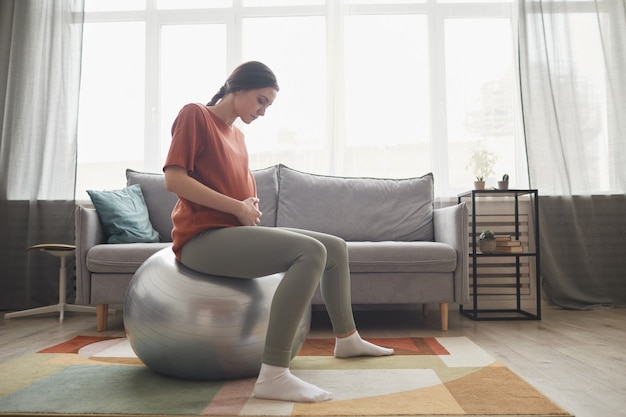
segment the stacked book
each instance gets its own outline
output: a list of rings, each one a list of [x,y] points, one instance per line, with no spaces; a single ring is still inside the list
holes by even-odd
[[[522,242],[518,240],[513,240],[510,235],[496,235],[496,248],[494,253],[518,253],[523,252]]]

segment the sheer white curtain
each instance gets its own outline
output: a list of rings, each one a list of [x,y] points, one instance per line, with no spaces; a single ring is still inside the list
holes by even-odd
[[[571,0],[523,0],[521,4],[520,22],[523,105],[531,184],[549,195],[575,195],[621,193],[626,192],[626,170],[622,169],[626,161],[626,118],[623,117],[626,105],[626,19],[624,0],[575,1]]]
[[[0,242],[0,263],[2,270],[0,277],[0,310],[18,309],[53,303],[57,296],[58,259],[35,252],[24,253],[27,247],[39,243],[74,243],[73,217],[76,164],[76,140],[82,40],[83,0],[0,0],[0,228],[2,235]]]
[[[520,0],[520,65],[524,124],[531,186],[540,190],[541,269],[547,295],[556,303],[565,307],[584,308],[599,305],[626,305],[626,215],[626,168],[626,42],[626,2],[622,0]]]

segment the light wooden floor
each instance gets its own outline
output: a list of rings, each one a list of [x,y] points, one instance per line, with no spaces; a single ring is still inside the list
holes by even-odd
[[[450,330],[446,333],[439,330],[438,310],[434,305],[425,319],[419,311],[356,311],[355,316],[361,335],[365,337],[450,336],[467,336],[562,407],[578,417],[626,417],[626,309],[601,309],[590,311],[569,311],[553,308],[544,309],[543,321],[472,321],[459,315],[456,309],[450,310]],[[48,315],[0,321],[0,363],[66,340],[72,336],[94,334],[120,336],[124,335],[121,313],[110,316],[109,331],[101,333],[95,332],[95,316],[88,314],[68,313],[63,324],[58,324],[58,316]],[[311,337],[323,337],[332,335],[325,312],[316,311],[313,317]]]

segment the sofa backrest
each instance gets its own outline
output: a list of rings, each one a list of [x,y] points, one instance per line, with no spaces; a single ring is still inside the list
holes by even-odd
[[[252,171],[257,185],[257,195],[260,201],[259,208],[262,213],[261,225],[271,227],[275,226],[300,228],[333,234],[349,241],[433,241],[433,177],[430,173],[420,177],[404,179],[392,179],[327,176],[307,173],[295,170],[282,164]],[[162,242],[170,242],[172,228],[171,213],[177,201],[176,195],[165,190],[164,175],[159,173],[147,173],[126,169],[127,185],[140,184],[153,228],[159,233]]]
[[[276,222],[278,198],[278,174],[279,170],[277,165],[266,168],[252,171],[255,178],[257,189],[257,196],[259,199],[259,209],[262,213],[260,225],[265,226],[272,227],[276,226]]]
[[[431,173],[416,178],[398,179],[326,176],[301,172],[280,164],[278,175],[279,195],[277,209],[277,226],[301,228],[332,234],[349,241],[433,241],[433,222],[434,198],[433,177]]]
[[[171,233],[173,226],[171,218],[172,211],[178,199],[176,195],[166,190],[165,185],[164,175],[157,173],[145,173],[127,169],[126,171],[127,185],[139,184],[141,188],[147,208],[148,208],[149,218],[153,228],[159,233],[160,241],[165,242],[172,242]]]

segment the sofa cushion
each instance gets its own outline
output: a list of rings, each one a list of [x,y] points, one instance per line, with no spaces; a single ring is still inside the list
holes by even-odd
[[[171,243],[167,242],[161,243],[138,243],[113,245],[103,244],[93,246],[88,252],[86,256],[86,263],[87,269],[93,273],[122,273],[134,274],[141,264],[153,254],[164,248],[170,247]]]
[[[162,242],[171,242],[172,221],[171,216],[172,211],[178,199],[176,195],[166,190],[165,185],[164,175],[160,173],[146,173],[127,169],[126,171],[127,185],[139,184],[142,190],[148,211],[150,220],[154,228],[158,233]]]
[[[387,179],[325,176],[301,172],[280,164],[279,171],[279,194],[277,218],[277,226],[307,229],[336,235],[348,241],[433,241],[433,177],[431,173],[416,178],[400,179]]]
[[[272,227],[276,226],[277,203],[278,197],[278,166],[272,166],[267,168],[252,171],[254,176],[257,188],[257,196],[259,199],[259,209],[262,213],[260,225],[265,226]]]
[[[119,190],[103,191],[87,190],[99,217],[108,243],[119,244],[117,243],[154,242],[159,242],[159,235],[153,228],[149,218],[148,212],[140,185],[133,185]]]
[[[453,272],[457,265],[457,252],[452,246],[443,243],[433,242],[410,242],[386,241],[384,242],[347,242],[350,269],[351,273],[416,273]]]

